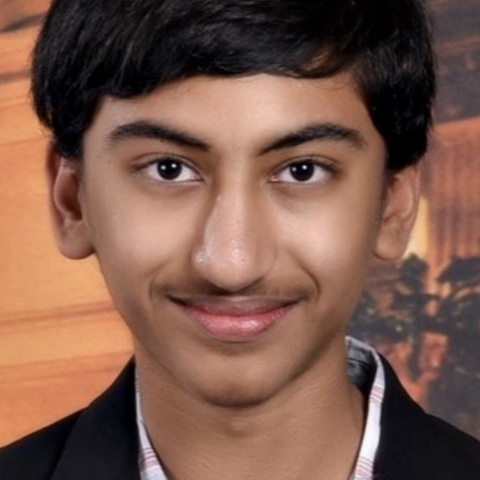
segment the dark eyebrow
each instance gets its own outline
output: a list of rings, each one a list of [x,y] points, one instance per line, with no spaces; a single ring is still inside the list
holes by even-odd
[[[365,148],[366,142],[360,131],[336,124],[326,123],[324,124],[316,124],[307,126],[299,130],[278,138],[261,150],[260,155],[264,155],[273,151],[294,147],[298,146],[305,143],[321,140],[344,142],[355,148],[360,149]],[[208,152],[211,148],[208,144],[197,138],[183,131],[157,123],[146,120],[137,121],[117,126],[108,136],[109,142],[114,144],[138,138],[151,139],[171,142],[182,147],[188,147],[197,149]]]
[[[328,123],[323,124],[316,124],[305,127],[296,132],[290,133],[276,140],[261,151],[262,156],[263,155],[273,151],[298,146],[305,143],[318,140],[344,142],[357,149],[361,149],[365,147],[367,142],[358,130],[353,129],[339,125]]]
[[[206,151],[210,149],[209,145],[198,139],[184,132],[159,124],[144,120],[134,122],[121,125],[117,127],[109,134],[108,139],[110,143],[114,144],[133,139],[143,138],[144,139],[151,139],[171,142],[180,146],[194,148]]]

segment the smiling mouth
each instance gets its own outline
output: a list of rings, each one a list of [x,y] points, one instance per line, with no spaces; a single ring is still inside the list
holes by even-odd
[[[210,297],[202,298],[182,299],[172,298],[173,302],[192,320],[204,331],[210,336],[218,340],[229,342],[243,342],[250,341],[264,335],[268,331],[272,329],[293,307],[298,301],[261,298],[230,299]]]

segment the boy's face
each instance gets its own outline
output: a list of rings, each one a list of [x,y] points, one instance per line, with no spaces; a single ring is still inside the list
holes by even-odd
[[[166,86],[146,96],[129,100],[105,99],[84,139],[83,167],[65,162],[52,169],[54,206],[60,247],[65,255],[78,259],[95,252],[116,305],[134,334],[138,363],[148,364],[177,387],[215,404],[236,405],[261,402],[310,374],[337,377],[343,368],[343,340],[346,323],[357,303],[369,264],[374,256],[389,259],[401,256],[413,220],[416,202],[416,169],[406,169],[385,183],[385,144],[372,124],[364,105],[347,75],[324,80],[302,80],[258,74],[252,77],[220,79],[198,77]]]

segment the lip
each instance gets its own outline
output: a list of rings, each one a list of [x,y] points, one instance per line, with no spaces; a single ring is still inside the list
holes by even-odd
[[[291,309],[296,302],[283,300],[264,298],[233,299],[213,298],[197,298],[193,299],[172,299],[175,304],[210,336],[218,340],[229,342],[244,342],[251,341],[263,335],[274,327]]]

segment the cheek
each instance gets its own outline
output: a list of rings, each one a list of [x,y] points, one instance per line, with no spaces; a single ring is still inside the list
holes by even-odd
[[[304,265],[310,265],[310,269],[320,276],[322,272],[331,272],[337,276],[341,274],[355,274],[355,269],[364,270],[370,263],[378,229],[378,217],[379,201],[373,201],[373,197],[364,198],[361,202],[358,198],[349,201],[348,197],[340,202],[332,201],[330,205],[326,201],[320,205],[313,211],[290,218],[286,229],[287,241],[297,258],[301,260]]]
[[[192,221],[174,209],[169,208],[156,201],[147,201],[134,195],[128,195],[128,190],[122,190],[123,194],[107,195],[100,193],[90,202],[88,210],[88,222],[97,256],[109,286],[115,288],[137,290],[149,283],[156,272],[179,258],[179,251],[188,256],[188,247],[192,233]]]
[[[306,270],[320,287],[322,294],[332,291],[342,290],[347,286],[352,289],[356,283],[361,289],[371,258],[371,243],[366,237],[370,236],[365,230],[365,224],[341,223],[339,219],[331,219],[332,221],[320,227],[312,227],[303,231],[301,241],[297,241],[295,247],[295,253]]]
[[[333,324],[343,322],[351,316],[363,289],[373,255],[376,236],[378,229],[379,195],[368,195],[366,191],[364,196],[340,196],[326,200],[308,214],[291,216],[288,227],[284,229],[286,237],[284,245],[288,245],[289,255],[295,265],[299,266],[316,286],[318,294],[316,305],[312,305],[323,318],[329,318]]]

